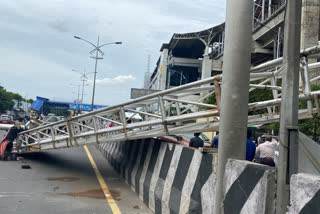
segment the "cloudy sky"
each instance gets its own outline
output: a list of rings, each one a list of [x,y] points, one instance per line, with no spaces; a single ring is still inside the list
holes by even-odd
[[[95,103],[107,105],[116,104],[129,100],[130,94],[130,88],[142,88],[144,74],[147,70],[147,62],[148,54],[151,54],[151,71],[153,71],[156,62],[160,54],[159,50],[162,43],[168,42],[174,33],[182,33],[202,30],[224,22],[225,12],[225,0],[196,0],[190,1],[178,0],[68,0],[6,0],[0,2],[0,85],[11,91],[21,93],[24,97],[35,99],[37,95],[51,99],[65,101],[71,101],[77,98],[77,87],[72,85],[80,84],[80,75],[71,69],[90,72],[94,71],[94,59],[89,58],[92,46],[82,41],[72,38],[76,35],[95,43],[99,34],[101,43],[123,41],[123,45],[110,45],[102,48],[105,54],[103,60],[98,61],[98,70]],[[93,74],[88,74],[89,80],[85,90],[84,103],[91,103]]]

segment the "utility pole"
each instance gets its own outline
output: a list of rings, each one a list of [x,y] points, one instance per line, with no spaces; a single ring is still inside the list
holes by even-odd
[[[222,208],[224,193],[224,176],[226,163],[228,158],[241,159],[245,159],[246,147],[246,133],[248,118],[248,97],[251,57],[252,35],[252,25],[254,0],[227,0],[225,40],[225,46],[223,60],[222,93],[219,132],[220,130],[219,138],[218,161],[217,179],[216,186],[215,213],[223,213]]]
[[[96,56],[94,57],[90,57],[95,59],[95,67],[94,76],[93,89],[92,102],[91,107],[91,111],[93,111],[94,102],[95,92],[96,77],[97,69],[97,63],[98,59],[103,59],[102,57],[98,57],[98,49],[96,49]],[[99,35],[98,38],[96,47],[99,47]]]
[[[77,94],[76,107],[77,112],[79,109],[78,107],[80,95],[80,86],[82,85],[78,84],[71,84],[69,85],[76,86],[78,87]],[[77,92],[74,92],[72,93],[76,93]]]
[[[299,80],[300,58],[300,40],[301,18],[301,8],[302,4],[301,0],[296,0],[294,1],[287,1],[284,31],[283,67],[282,84],[282,95],[280,115],[280,142],[278,166],[277,187],[277,202],[276,213],[279,214],[286,213],[289,202],[289,183],[291,175],[297,173],[298,167],[298,110]]]
[[[94,72],[87,73],[85,68],[83,72],[80,72],[74,69],[71,70],[81,74],[80,81],[82,81],[82,91],[81,100],[80,113],[82,112],[83,104],[84,89],[85,83],[88,79],[87,75],[92,73]]]
[[[84,89],[85,83],[88,79],[89,78],[85,75],[87,74],[85,70],[84,69],[84,73],[83,71],[81,78],[82,84],[82,89],[81,102],[80,113],[82,113],[83,103]]]
[[[114,44],[122,44],[122,42],[113,42],[107,43],[100,45],[99,44],[99,35],[97,41],[97,45],[96,45],[89,41],[80,37],[76,36],[73,37],[76,39],[82,40],[88,43],[94,47],[94,49],[88,53],[93,54],[91,53],[96,52],[95,57],[91,56],[91,58],[95,59],[95,69],[94,73],[93,88],[92,102],[91,107],[91,111],[93,111],[94,102],[95,92],[96,77],[97,69],[97,64],[98,60],[103,59],[103,55],[104,55],[103,51],[100,49],[104,46]],[[98,51],[101,55],[101,57],[99,57]]]

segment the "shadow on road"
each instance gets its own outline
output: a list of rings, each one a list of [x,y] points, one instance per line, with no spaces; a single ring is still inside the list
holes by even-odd
[[[38,162],[42,164],[40,165],[46,165],[57,168],[67,170],[71,172],[75,172],[83,174],[92,174],[93,170],[87,158],[84,153],[80,153],[78,149],[78,151],[72,151],[72,149],[71,149],[67,151],[57,151],[30,153],[18,155],[22,157],[27,161],[29,160],[33,162]]]

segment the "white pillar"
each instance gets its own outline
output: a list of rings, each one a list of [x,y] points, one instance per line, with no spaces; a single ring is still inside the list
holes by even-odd
[[[161,90],[165,90],[166,88],[167,73],[168,57],[168,49],[166,48],[162,48],[161,58],[160,58],[159,75],[159,89]]]
[[[205,79],[211,77],[212,65],[212,60],[210,60],[209,53],[209,48],[206,44],[205,51],[205,53],[203,57],[202,63],[201,74],[201,79]]]

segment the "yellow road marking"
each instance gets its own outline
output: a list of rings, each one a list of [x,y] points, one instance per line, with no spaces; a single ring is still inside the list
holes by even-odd
[[[121,214],[121,212],[116,203],[110,192],[108,187],[105,182],[99,170],[98,170],[97,166],[90,153],[87,147],[88,146],[84,146],[84,148],[90,161],[92,166],[94,170],[101,187],[105,196],[105,197],[111,208],[113,213],[116,214]]]

